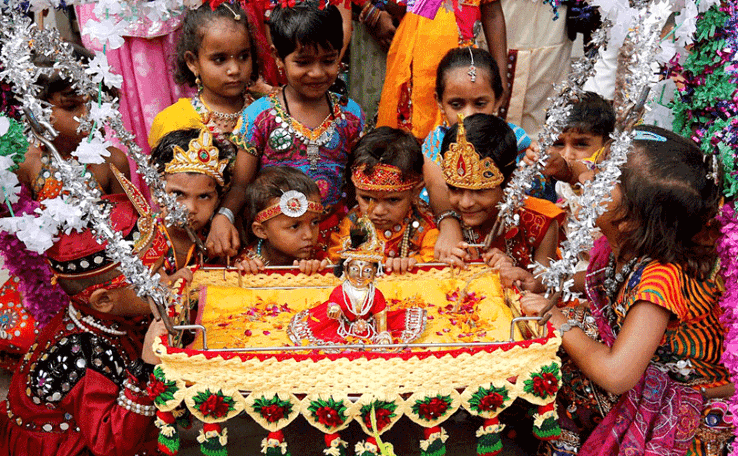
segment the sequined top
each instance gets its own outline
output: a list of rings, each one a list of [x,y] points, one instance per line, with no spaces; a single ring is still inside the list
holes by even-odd
[[[33,197],[36,201],[40,201],[57,198],[62,192],[63,185],[59,171],[50,159],[48,153],[42,153],[40,158],[42,165],[40,170],[35,180],[32,184]],[[86,178],[91,189],[97,189],[102,193],[104,193],[98,182],[95,180],[94,175],[89,170],[85,170]],[[74,163],[78,164],[75,159],[71,159]]]
[[[124,380],[134,381],[140,389],[146,386],[140,381],[147,374],[134,368],[140,355],[144,336],[149,320],[141,318],[118,318],[95,312],[80,306],[77,322],[65,308],[43,330],[12,378],[6,401],[0,403],[0,443],[14,455],[49,455],[70,456],[82,454],[147,454],[155,454],[157,433],[153,423],[154,417],[127,410],[121,403],[119,397],[129,390],[123,387]],[[140,396],[134,401],[147,407],[153,403],[148,397]],[[138,379],[130,374],[138,370]]]
[[[274,91],[270,95],[257,100],[244,111],[240,129],[234,131],[233,138],[237,146],[260,158],[260,168],[272,166],[288,166],[302,170],[315,181],[320,190],[322,203],[327,209],[341,201],[344,182],[344,172],[351,149],[362,133],[365,126],[365,116],[359,105],[352,100],[330,93],[329,97],[332,107],[332,112],[318,128],[311,130],[289,116],[278,99],[278,91]],[[309,143],[314,144],[314,155]]]

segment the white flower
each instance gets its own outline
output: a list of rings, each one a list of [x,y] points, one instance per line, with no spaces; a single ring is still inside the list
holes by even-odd
[[[687,1],[686,5],[677,18],[675,33],[676,43],[685,46],[693,43],[693,36],[696,30],[696,23],[698,11],[697,6],[694,1]]]
[[[101,164],[105,162],[105,157],[110,157],[110,151],[107,150],[112,144],[99,136],[99,133],[96,132],[93,136],[91,140],[85,139],[81,142],[76,150],[71,154],[78,159],[78,161],[83,164]]]
[[[8,202],[11,204],[15,203],[19,200],[20,184],[17,175],[7,170],[7,168],[0,164],[0,185],[2,188],[3,195],[1,197],[0,204],[4,204]],[[9,160],[9,157],[2,157],[2,161]]]
[[[47,199],[43,203],[44,207],[43,211],[37,209],[37,212],[54,220],[56,226],[61,226],[67,235],[74,229],[81,231],[85,229],[86,225],[82,220],[83,213],[80,208],[67,203],[67,201],[61,198]]]
[[[101,20],[100,22],[92,20],[88,21],[86,24],[84,33],[90,36],[90,38],[99,40],[101,44],[107,45],[109,49],[116,49],[121,47],[124,43],[124,39],[122,36],[129,24],[123,20],[114,20],[110,18]]]
[[[98,103],[93,103],[90,109],[89,118],[92,122],[104,123],[107,119],[116,117],[117,111],[114,104],[117,100],[116,98],[112,103],[101,103],[98,107]]]
[[[4,136],[8,131],[10,126],[10,122],[8,118],[4,116],[0,115],[0,137]]]
[[[103,82],[108,86],[113,87],[120,88],[122,87],[123,77],[111,72],[111,68],[105,55],[98,51],[93,59],[89,63],[89,68],[85,70],[86,73],[91,75],[91,80],[96,83]]]
[[[96,5],[93,11],[97,17],[105,17],[111,15],[116,15],[120,14],[123,10],[123,3],[118,0],[98,0]]]
[[[27,213],[21,217],[8,217],[0,219],[0,228],[10,233],[15,233],[18,239],[22,241],[29,250],[39,253],[43,253],[53,245],[55,232],[50,231],[44,221]]]

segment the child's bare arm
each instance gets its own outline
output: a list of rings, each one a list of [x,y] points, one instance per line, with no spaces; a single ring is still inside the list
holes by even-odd
[[[240,212],[245,201],[245,191],[247,186],[253,179],[258,168],[258,158],[239,149],[234,168],[231,188],[221,204],[221,208],[226,208],[235,216]],[[223,214],[216,213],[212,220],[209,234],[205,245],[210,255],[214,257],[228,256],[232,257],[236,255],[240,246],[239,236],[234,224]]]
[[[645,301],[638,301],[631,307],[625,319],[623,326],[612,348],[591,339],[577,326],[563,334],[562,344],[564,348],[584,374],[606,390],[616,394],[621,394],[633,388],[642,376],[663,337],[671,314],[664,308]],[[525,315],[536,315],[549,301],[538,295],[530,293],[521,297],[521,305]],[[555,306],[550,321],[558,329],[568,320]]]
[[[425,157],[423,168],[423,173],[425,184],[429,197],[430,206],[434,214],[438,215],[443,213],[452,209],[449,201],[448,190],[440,166],[431,160]],[[452,217],[445,217],[438,226],[439,234],[435,247],[435,257],[443,262],[450,262],[449,257],[453,255],[451,252],[463,239],[460,222],[456,219]]]

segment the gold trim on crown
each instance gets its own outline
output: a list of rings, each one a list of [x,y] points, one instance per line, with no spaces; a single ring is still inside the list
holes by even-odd
[[[187,152],[177,145],[173,145],[173,159],[165,166],[165,173],[179,173],[190,172],[202,174],[212,177],[222,186],[224,185],[223,172],[228,164],[228,159],[219,160],[219,149],[213,145],[213,138],[211,133],[207,129],[202,129],[198,138],[190,140]]]
[[[492,159],[487,157],[481,160],[472,143],[467,142],[464,125],[464,118],[463,114],[458,114],[458,128],[456,138],[456,142],[451,144],[443,159],[442,166],[444,178],[447,185],[462,189],[479,190],[496,188],[504,181],[504,177]]]
[[[382,263],[384,256],[385,243],[379,239],[373,223],[365,214],[357,220],[357,228],[364,230],[367,234],[367,239],[360,245],[356,248],[352,248],[351,239],[350,235],[347,235],[343,242],[343,250],[339,251],[340,258],[347,260],[361,260],[374,263]]]

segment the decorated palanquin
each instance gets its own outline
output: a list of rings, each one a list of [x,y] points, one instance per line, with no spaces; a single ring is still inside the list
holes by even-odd
[[[354,446],[354,455],[380,454],[381,436],[404,415],[424,429],[425,439],[420,442],[422,455],[445,455],[445,441],[454,436],[440,426],[460,408],[485,419],[477,434],[477,454],[494,455],[502,450],[500,434],[504,426],[496,417],[517,398],[527,401],[533,413],[533,431],[539,439],[556,439],[560,434],[554,403],[560,380],[560,361],[556,354],[561,341],[550,325],[540,328],[536,322],[516,320],[517,296],[502,290],[497,274],[485,267],[475,266],[463,271],[428,264],[407,275],[386,275],[375,280],[391,310],[420,309],[424,331],[411,344],[395,339],[384,346],[350,336],[345,345],[315,346],[308,339],[295,346],[287,332],[291,321],[299,313],[322,304],[341,281],[332,274],[298,275],[284,271],[248,276],[221,269],[199,269],[192,287],[199,295],[196,323],[201,326],[193,342],[184,348],[163,339],[154,346],[163,363],[154,372],[159,381],[151,384],[158,410],[161,448],[170,454],[179,446],[176,422],[182,414],[190,413],[204,424],[199,440],[204,454],[220,454],[228,440],[224,422],[244,412],[270,433],[261,444],[266,455],[290,454],[282,432],[299,414],[325,435],[325,455],[351,454],[339,433],[356,420],[368,437]]]

